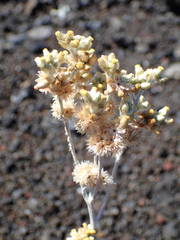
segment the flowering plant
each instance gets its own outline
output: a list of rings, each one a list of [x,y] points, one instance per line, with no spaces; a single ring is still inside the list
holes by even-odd
[[[49,93],[53,96],[53,102],[51,107],[52,115],[56,118],[63,121],[70,151],[72,155],[74,164],[73,177],[74,182],[80,185],[81,189],[82,195],[87,205],[90,219],[90,225],[85,224],[77,231],[72,229],[69,239],[76,240],[80,239],[89,240],[95,238],[89,235],[95,234],[95,228],[102,215],[108,200],[111,189],[111,185],[115,183],[115,179],[117,168],[124,150],[136,134],[143,128],[147,128],[158,134],[160,123],[170,123],[174,120],[166,116],[170,108],[166,106],[157,111],[144,96],[144,92],[155,84],[163,82],[167,79],[162,76],[163,68],[160,66],[156,68],[144,70],[141,65],[135,65],[135,73],[129,73],[125,70],[120,70],[120,64],[114,53],[107,55],[103,55],[99,58],[96,57],[95,51],[92,47],[93,38],[78,35],[74,35],[74,31],[69,31],[65,34],[58,31],[56,35],[59,45],[67,50],[61,51],[54,50],[50,52],[46,49],[43,50],[43,56],[35,59],[37,65],[40,69],[36,83],[34,88],[42,92]],[[87,148],[93,155],[93,160],[79,160],[76,154],[74,145],[69,126],[71,119],[75,122],[76,129],[81,133],[86,134],[87,142]],[[101,187],[106,188],[106,193],[100,209],[96,217],[95,215],[93,205],[95,197]],[[115,159],[113,169],[111,174],[104,170],[102,164],[101,158],[107,156]],[[100,69],[98,72],[97,65]]]

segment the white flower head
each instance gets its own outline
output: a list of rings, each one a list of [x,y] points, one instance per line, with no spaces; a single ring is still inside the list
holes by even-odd
[[[72,174],[73,174],[73,179],[75,183],[86,186],[94,186],[98,184],[98,183],[102,183],[104,185],[109,184],[113,184],[113,181],[112,176],[109,175],[108,172],[103,170],[104,169],[99,169],[99,168],[98,164],[93,162],[87,161],[83,161],[75,166],[75,167]]]

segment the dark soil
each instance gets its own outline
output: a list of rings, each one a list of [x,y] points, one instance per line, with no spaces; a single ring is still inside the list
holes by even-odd
[[[150,93],[150,97],[156,106],[171,105],[171,115],[176,122],[170,126],[163,126],[161,135],[157,136],[145,131],[138,140],[136,144],[127,149],[123,157],[123,162],[118,170],[118,183],[115,187],[105,215],[101,222],[101,229],[98,233],[97,239],[120,240],[180,240],[180,170],[179,166],[180,154],[179,134],[180,130],[180,110],[179,106],[180,92],[179,82],[180,56],[180,0],[146,0],[142,1],[138,0],[32,0],[11,1],[0,1],[0,139],[0,240],[57,240],[64,239],[69,230],[88,220],[86,207],[72,180],[72,159],[67,147],[62,124],[51,117],[50,110],[50,98],[33,90],[37,69],[33,60],[41,52],[44,47],[51,49],[58,47],[54,35],[54,31],[72,29],[77,34],[91,34],[95,38],[94,46],[97,50],[97,54],[115,52],[120,60],[122,67],[132,70],[134,64],[140,63],[145,67],[162,65],[170,71],[170,80],[160,87],[154,87]],[[84,138],[74,134],[74,138],[79,156],[86,158]],[[110,170],[112,163],[109,159],[105,159],[105,168]],[[52,14],[52,9],[59,7],[59,17]]]

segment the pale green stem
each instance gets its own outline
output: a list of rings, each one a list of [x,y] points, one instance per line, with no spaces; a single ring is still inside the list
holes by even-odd
[[[109,185],[106,190],[106,192],[102,202],[102,204],[98,213],[97,217],[97,221],[99,221],[101,218],[107,205],[112,189],[112,186]],[[115,182],[116,177],[117,173],[118,166],[121,160],[121,159],[123,152],[123,151],[121,152],[116,155],[114,164],[112,172],[113,181]]]
[[[90,222],[90,223],[94,229],[95,226],[95,218],[93,206],[94,197],[93,190],[89,189],[86,187],[81,186],[82,195],[87,205],[88,211]]]
[[[79,163],[79,159],[78,161],[75,151],[75,149],[73,141],[69,127],[68,121],[64,118],[64,115],[62,118],[63,124],[64,122],[65,135],[67,136],[67,140],[69,148],[70,151],[73,158],[74,164],[78,164]],[[64,109],[63,111],[64,107],[63,109],[63,104],[60,98],[58,96],[58,100],[61,108],[62,114],[63,115]]]
[[[90,223],[94,229],[95,225],[95,221],[94,212],[92,204],[94,199],[94,195],[95,195],[94,191],[89,191],[87,194],[87,188],[82,186],[81,187],[82,195],[87,205],[88,211],[90,222]],[[73,158],[73,160],[75,165],[79,163],[79,159],[78,161],[75,151],[75,149],[73,141],[67,120],[63,117],[62,119],[64,124],[65,133],[67,137],[67,141],[68,143],[69,149]],[[63,114],[63,104],[60,98],[58,98],[59,103],[61,108],[62,116]]]

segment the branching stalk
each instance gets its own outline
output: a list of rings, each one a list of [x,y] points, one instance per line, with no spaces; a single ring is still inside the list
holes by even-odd
[[[98,213],[96,221],[97,220],[98,222],[101,218],[107,205],[112,189],[111,185],[110,187],[109,185],[106,190],[106,192],[102,202],[102,204]],[[122,150],[121,152],[116,155],[114,164],[112,172],[113,181],[115,182],[116,177],[117,173],[117,170],[120,162],[122,158],[121,159],[123,152]]]
[[[95,218],[94,213],[93,206],[92,204],[94,199],[95,193],[96,192],[94,188],[92,191],[87,192],[87,188],[84,188],[82,185],[81,188],[83,198],[87,205],[90,222],[90,223],[94,229],[95,223]],[[75,165],[79,163],[79,159],[78,161],[75,151],[75,149],[73,141],[69,127],[68,121],[63,117],[62,119],[64,124],[65,133],[67,137],[67,140],[69,148],[70,151]],[[63,108],[63,104],[60,98],[58,98],[58,99],[62,113],[62,116],[64,111]]]
[[[75,151],[75,149],[74,145],[70,131],[68,122],[63,116],[62,120],[64,124],[65,134],[67,136],[67,140],[69,148],[70,151],[73,158],[74,164],[78,164],[79,163],[79,159],[78,161]],[[60,98],[58,97],[59,104],[62,112],[62,116],[64,111],[63,104]]]
[[[86,187],[81,186],[81,189],[82,195],[87,205],[88,211],[90,222],[90,223],[94,229],[95,226],[95,216],[93,206],[94,197],[93,190],[95,189],[91,190]]]

